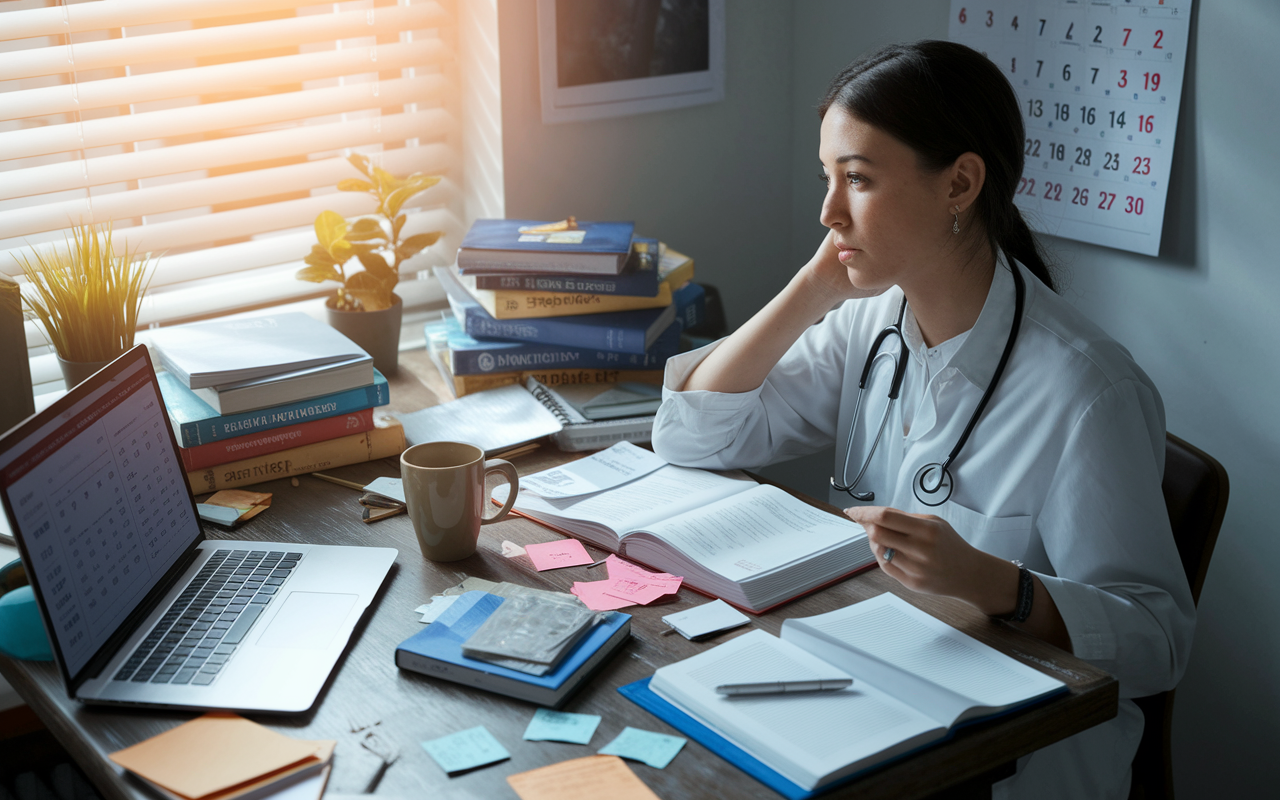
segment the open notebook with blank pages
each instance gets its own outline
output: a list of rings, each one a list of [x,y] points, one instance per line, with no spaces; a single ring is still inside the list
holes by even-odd
[[[651,680],[619,690],[685,733],[737,763],[753,762],[780,782],[772,787],[789,797],[801,797],[947,737],[961,724],[1008,712],[1066,690],[1064,684],[977,641],[893,595],[886,594],[821,615],[785,620],[780,638],[756,630],[683,661],[660,668]],[[853,677],[853,685],[843,690],[802,694],[726,696],[715,693],[720,684]],[[708,732],[729,750],[702,741]]]

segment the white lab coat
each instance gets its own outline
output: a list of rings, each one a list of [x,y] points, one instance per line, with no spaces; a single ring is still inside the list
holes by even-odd
[[[1041,578],[1064,619],[1076,655],[1115,675],[1120,684],[1119,717],[1021,759],[1015,776],[995,786],[994,797],[1059,798],[1126,798],[1130,765],[1144,726],[1141,713],[1129,699],[1171,689],[1183,674],[1191,646],[1196,611],[1172,536],[1161,490],[1165,451],[1164,409],[1158,392],[1127,351],[1020,266],[1027,290],[1023,324],[1005,372],[983,416],[951,468],[956,485],[950,501],[933,509],[918,503],[910,485],[924,464],[942,461],[956,444],[996,367],[1014,316],[1014,282],[1002,259],[977,322],[947,360],[946,345],[934,352],[923,346],[908,307],[904,328],[910,352],[903,390],[858,490],[874,490],[875,504],[944,517],[970,544],[1000,557],[1020,560]],[[878,297],[846,302],[808,330],[771,371],[760,389],[739,394],[680,390],[690,372],[716,344],[668,361],[662,405],[654,428],[654,449],[672,463],[709,468],[755,468],[836,445],[835,478],[846,484],[858,473],[884,413],[893,362],[880,358],[870,380],[845,468],[859,376],[874,337],[895,319],[903,296],[897,288]],[[859,503],[842,493],[832,501],[846,508]],[[925,371],[931,352],[939,368]]]

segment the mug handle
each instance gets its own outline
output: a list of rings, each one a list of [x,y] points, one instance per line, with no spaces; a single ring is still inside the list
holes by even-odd
[[[513,504],[518,491],[519,481],[516,469],[510,462],[502,459],[489,459],[484,462],[484,474],[486,478],[492,473],[500,472],[507,478],[510,488],[506,502],[497,514],[485,519],[482,515],[481,524],[489,524],[502,520],[509,512]]]

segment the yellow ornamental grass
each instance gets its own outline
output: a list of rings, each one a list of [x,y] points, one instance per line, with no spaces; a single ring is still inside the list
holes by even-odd
[[[15,257],[32,287],[22,295],[28,314],[40,321],[57,352],[65,361],[98,362],[111,360],[132,347],[142,299],[149,284],[152,261],[122,247],[122,255],[113,250],[111,225],[101,228],[90,224],[73,228],[65,249],[55,248],[49,252],[33,251],[34,261],[26,256]]]

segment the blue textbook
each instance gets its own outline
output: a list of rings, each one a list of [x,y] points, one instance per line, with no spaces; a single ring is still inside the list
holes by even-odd
[[[461,647],[503,602],[504,598],[481,591],[471,591],[461,595],[433,624],[398,645],[395,656],[396,667],[554,708],[563,704],[611,654],[624,644],[630,634],[631,615],[611,611],[605,620],[595,625],[552,671],[540,677],[464,656]]]
[[[516,272],[526,271],[572,273],[617,274],[622,271],[631,250],[634,224],[630,222],[596,222],[580,221],[574,230],[540,232],[529,230],[549,223],[529,220],[477,219],[464,237],[458,256],[458,266],[469,271]]]
[[[191,447],[293,424],[359,411],[389,403],[389,390],[387,380],[375,370],[373,384],[278,406],[222,416],[172,373],[162,372],[157,375],[162,397],[181,446]]]
[[[451,308],[467,334],[478,339],[495,339],[534,342],[583,349],[640,354],[645,354],[657,338],[674,321],[678,309],[676,303],[663,308],[564,317],[500,320],[494,318],[469,294],[449,268],[435,267],[434,272],[445,291]]]
[[[552,369],[593,369],[638,370],[662,368],[668,359],[679,351],[681,326],[673,322],[654,342],[645,354],[609,352],[524,342],[478,340],[466,334],[457,319],[446,314],[442,320],[425,323],[424,331],[429,349],[438,356],[447,360],[452,375],[468,375]]]

